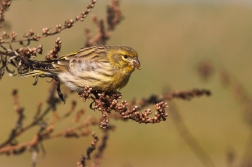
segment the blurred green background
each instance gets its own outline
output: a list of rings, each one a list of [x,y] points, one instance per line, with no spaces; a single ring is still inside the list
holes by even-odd
[[[134,72],[128,85],[121,91],[124,99],[129,100],[133,98],[147,97],[152,94],[162,94],[166,89],[177,90],[190,90],[194,88],[206,88],[212,90],[213,96],[197,98],[189,101],[174,100],[182,116],[187,127],[210,157],[216,166],[226,166],[227,150],[231,148],[235,151],[236,163],[242,162],[250,130],[244,120],[242,113],[242,106],[237,101],[231,91],[222,87],[219,77],[215,74],[208,82],[204,82],[197,76],[196,71],[197,64],[202,60],[209,60],[218,68],[226,68],[244,87],[248,93],[252,92],[251,66],[252,58],[252,4],[248,1],[184,1],[124,0],[120,5],[125,18],[111,35],[108,45],[129,45],[137,50],[141,64],[141,70]],[[101,166],[106,167],[114,166],[119,167],[188,166],[186,167],[203,166],[200,161],[193,153],[175,128],[172,120],[168,117],[166,121],[159,124],[151,125],[139,124],[132,121],[125,122],[110,120],[110,124],[115,124],[117,128],[111,133]],[[44,26],[54,29],[56,24],[62,24],[66,19],[73,18],[83,10],[90,1],[84,0],[45,0],[41,1],[35,0],[12,1],[12,5],[5,15],[7,32],[16,31],[20,37],[31,28],[38,34]],[[0,142],[4,141],[8,136],[17,119],[13,109],[13,100],[10,94],[14,88],[19,89],[20,105],[25,107],[26,124],[30,122],[36,110],[37,103],[44,102],[47,97],[49,86],[45,79],[40,79],[37,86],[32,86],[34,78],[21,79],[5,75],[0,83],[0,119],[1,125]],[[86,148],[93,138],[72,139],[58,138],[43,142],[46,152],[45,157],[40,151],[37,167],[75,166],[81,154],[85,154]],[[31,46],[37,46],[42,43],[44,47],[44,55],[54,46],[54,41],[59,37],[63,40],[61,54],[65,54],[83,47],[85,39],[84,28],[90,28],[94,35],[97,30],[90,20],[90,16],[94,14],[99,18],[105,18],[107,4],[111,4],[109,0],[98,0],[95,7],[83,23],[76,23],[74,27],[59,34],[33,43]],[[31,165],[31,153],[27,152],[18,156],[9,156],[1,155],[0,160],[0,166],[18,167]],[[71,99],[77,100],[79,109],[86,105],[74,95],[57,109],[58,113],[65,113],[70,106]],[[72,118],[59,123],[55,128],[56,132],[65,129],[71,125]],[[33,128],[30,132],[18,139],[19,142],[30,141],[37,129]],[[87,110],[86,117],[90,114],[100,116],[100,113]],[[99,136],[100,132],[98,129],[93,129]],[[52,114],[48,115],[48,120],[52,120]],[[43,56],[37,56],[42,60]],[[17,44],[12,47],[19,47]]]

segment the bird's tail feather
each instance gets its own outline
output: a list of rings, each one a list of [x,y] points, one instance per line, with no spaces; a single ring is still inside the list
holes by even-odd
[[[53,73],[48,71],[38,70],[34,70],[29,72],[28,72],[20,75],[21,78],[33,76],[48,77],[56,75],[56,74]]]
[[[30,70],[28,72],[21,74],[20,75],[21,78],[26,77],[34,76],[45,77],[51,77],[55,76],[59,73],[67,69],[68,63],[68,61],[62,60],[59,60],[55,61],[31,61],[30,68]]]

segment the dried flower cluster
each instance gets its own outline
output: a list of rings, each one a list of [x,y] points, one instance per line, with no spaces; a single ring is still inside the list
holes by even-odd
[[[109,39],[110,37],[110,31],[114,30],[117,25],[119,24],[122,19],[122,13],[119,7],[119,0],[112,0],[110,5],[107,8],[107,27],[106,29],[105,21],[101,19],[100,21],[97,17],[98,16],[94,16],[92,17],[92,21],[97,27],[97,31],[96,35],[93,36],[91,33],[91,30],[87,28],[85,30],[87,41],[86,39],[85,46],[83,47],[87,47],[97,45],[105,45]]]
[[[9,0],[1,0],[0,16],[0,30],[2,30],[2,24],[5,20],[5,16],[4,13],[9,7],[11,5],[11,1]]]
[[[90,108],[94,110],[98,110],[102,112],[103,118],[100,125],[103,128],[107,128],[109,120],[108,121],[107,116],[113,110],[120,115],[121,119],[130,119],[135,121],[139,123],[146,123],[144,124],[153,123],[158,123],[165,120],[168,115],[165,110],[168,106],[164,101],[167,100],[171,100],[175,98],[181,98],[179,99],[189,100],[195,97],[199,97],[204,95],[209,96],[212,94],[209,90],[201,89],[195,89],[191,91],[177,91],[165,94],[160,97],[155,95],[151,95],[148,99],[142,99],[136,105],[136,101],[129,102],[122,100],[120,103],[119,100],[122,97],[120,93],[116,91],[112,92],[108,92],[94,91],[89,87],[85,87],[85,90],[77,96],[84,98],[83,99],[84,102],[88,99],[92,99],[94,101],[90,104]],[[150,117],[152,113],[151,109],[146,109],[141,112],[139,111],[151,104],[155,104],[154,107],[156,110],[154,117]],[[118,116],[115,117],[119,118]]]
[[[58,54],[61,48],[62,40],[61,42],[60,38],[57,38],[56,42],[55,40],[55,45],[53,49],[49,51],[50,52],[46,54],[45,57],[46,60],[50,60],[57,59],[59,56],[59,54]]]
[[[117,0],[112,0],[111,3],[111,5],[107,7],[107,17],[108,29],[110,30],[114,30],[117,24],[119,24],[122,19],[122,13],[119,7],[120,3],[119,5],[120,2]]]
[[[91,93],[87,94],[87,91],[84,91],[84,93],[79,95],[79,97],[83,97],[85,102],[87,98],[89,98],[93,100],[93,101],[90,106],[91,109],[101,111],[103,115],[103,119],[101,123],[101,127],[104,128],[108,127],[108,119],[106,119],[106,114],[109,114],[113,110],[117,113],[124,119],[131,119],[137,122],[142,123],[158,123],[162,121],[165,121],[168,115],[165,111],[165,108],[168,108],[167,103],[161,102],[160,102],[155,105],[155,109],[157,110],[154,117],[150,118],[151,113],[152,113],[150,109],[146,109],[145,111],[141,112],[140,113],[137,106],[133,106],[127,103],[126,101],[122,100],[122,103],[117,100],[121,98],[121,93],[116,91],[112,92],[104,92],[96,91],[92,92],[88,87],[84,89],[87,90]]]

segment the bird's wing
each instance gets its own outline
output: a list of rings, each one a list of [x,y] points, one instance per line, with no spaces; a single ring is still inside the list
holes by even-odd
[[[90,47],[81,49],[77,52],[74,52],[70,54],[63,56],[58,59],[58,62],[53,66],[59,68],[61,68],[57,66],[58,64],[63,65],[63,64],[67,65],[69,70],[71,71],[75,71],[75,72],[79,70],[79,72],[88,71],[94,71],[102,65],[106,64],[109,65],[110,63],[109,64],[108,52],[109,46],[94,46]]]
[[[81,49],[77,52],[73,52],[64,56],[60,57],[59,60],[71,60],[75,58],[79,58],[86,61],[108,61],[107,53],[108,53],[109,46],[91,46],[93,47],[83,48]]]

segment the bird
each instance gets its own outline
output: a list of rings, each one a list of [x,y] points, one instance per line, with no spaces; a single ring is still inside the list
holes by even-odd
[[[31,70],[28,72],[21,74],[21,77],[35,76],[38,77],[46,77],[57,78],[64,83],[68,87],[74,91],[81,93],[87,85],[94,90],[96,90],[108,92],[120,89],[126,86],[131,76],[135,69],[140,69],[140,62],[138,58],[138,54],[133,48],[126,46],[112,46],[102,45],[100,46],[94,46],[83,48],[77,51],[63,56],[56,59],[45,61],[37,61],[33,63],[30,68]]]

